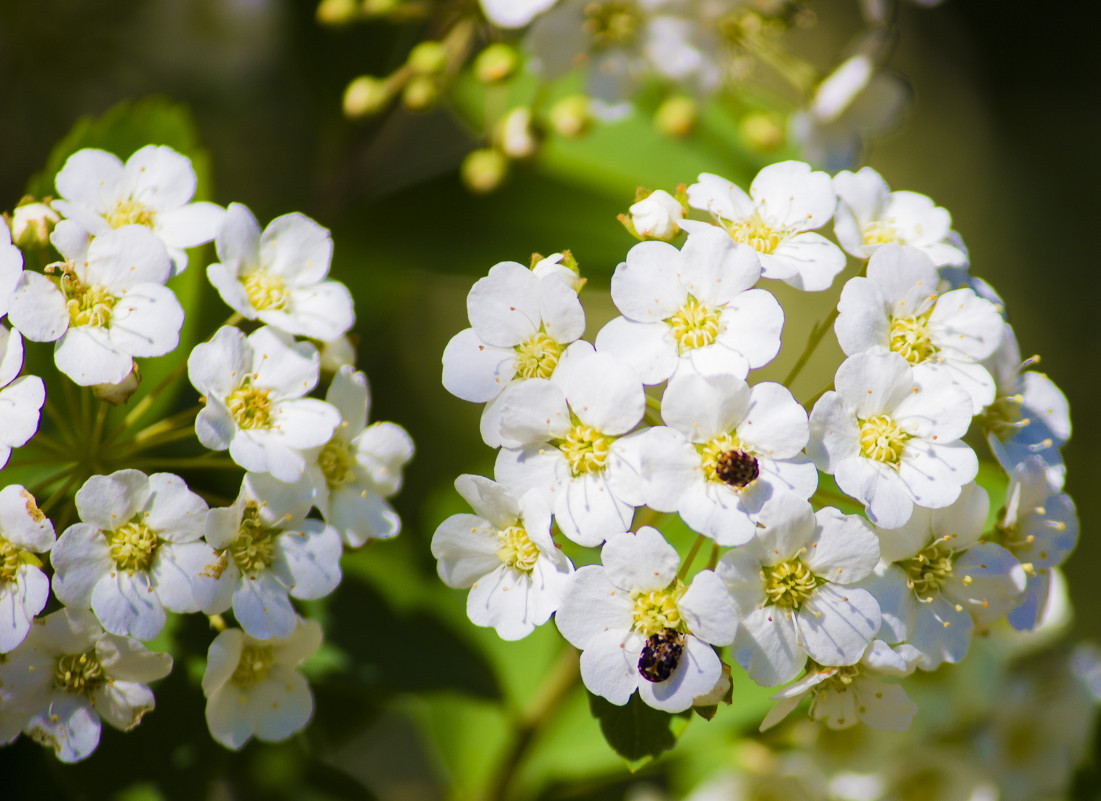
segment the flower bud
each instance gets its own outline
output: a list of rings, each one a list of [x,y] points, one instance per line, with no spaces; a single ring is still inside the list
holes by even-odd
[[[564,97],[553,105],[549,113],[551,125],[558,134],[571,138],[580,136],[588,132],[592,123],[592,116],[589,106],[589,98],[581,93]]]
[[[696,124],[698,116],[698,104],[691,98],[684,96],[674,96],[665,100],[655,112],[654,121],[658,130],[668,136],[679,138],[684,137],[691,133]]]
[[[12,238],[14,244],[23,249],[43,249],[49,245],[50,236],[55,226],[60,220],[60,215],[45,203],[32,201],[28,198],[15,209],[11,220]]]
[[[343,107],[345,115],[351,118],[359,118],[374,115],[385,109],[392,97],[392,91],[387,81],[368,75],[364,75],[353,80],[346,88],[343,100]]]
[[[337,373],[341,367],[346,365],[354,367],[356,360],[356,348],[349,336],[344,335],[334,340],[316,342],[319,352],[321,370],[326,373]]]
[[[402,104],[411,111],[424,111],[430,109],[439,99],[440,91],[437,81],[431,77],[424,75],[418,75],[411,78],[406,84],[402,92]]]
[[[491,148],[483,148],[472,151],[465,157],[461,166],[461,177],[467,188],[476,193],[487,193],[495,190],[502,182],[507,174],[508,166],[508,159],[500,152]]]
[[[657,190],[629,207],[630,221],[636,235],[641,239],[656,239],[668,242],[675,238],[681,230],[677,222],[685,217],[685,209],[677,199],[663,190]]]
[[[137,389],[141,381],[141,374],[139,366],[134,361],[132,371],[120,382],[116,384],[99,384],[92,387],[93,393],[97,398],[113,405],[120,405],[128,401]]]
[[[408,67],[417,75],[432,75],[441,73],[446,65],[448,56],[447,50],[441,42],[435,41],[424,41],[415,46],[410,53],[407,60]]]
[[[747,146],[759,152],[766,152],[773,151],[783,146],[785,142],[785,133],[783,125],[776,115],[768,112],[759,111],[747,114],[739,122],[740,131]]]
[[[541,136],[533,122],[531,107],[522,106],[511,110],[500,120],[496,128],[495,137],[496,143],[502,152],[512,159],[524,159],[533,156],[537,150],[540,143]]]
[[[493,83],[503,81],[513,73],[517,66],[519,57],[515,49],[507,44],[495,43],[482,50],[474,60],[474,73],[479,80],[485,83]]]
[[[371,16],[384,16],[394,13],[401,5],[403,0],[363,0],[362,10],[364,14]]]
[[[317,8],[315,15],[317,22],[323,25],[339,26],[348,24],[356,19],[359,13],[359,7],[355,0],[322,0]]]

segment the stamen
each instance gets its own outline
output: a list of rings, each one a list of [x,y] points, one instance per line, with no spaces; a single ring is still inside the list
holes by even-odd
[[[563,350],[562,346],[545,332],[541,331],[516,347],[515,370],[517,375],[523,379],[538,378],[550,378],[556,367]]]
[[[498,532],[498,539],[500,546],[497,552],[497,556],[507,567],[514,568],[520,571],[530,573],[536,564],[541,554],[540,550],[532,541],[523,527],[512,526]]]
[[[574,477],[603,470],[614,438],[606,436],[593,427],[578,423],[568,432],[565,438],[557,443],[571,469]]]
[[[721,314],[720,310],[707,306],[689,294],[684,306],[666,321],[671,328],[678,345],[679,352],[683,354],[688,351],[714,344],[721,330],[720,325]]]

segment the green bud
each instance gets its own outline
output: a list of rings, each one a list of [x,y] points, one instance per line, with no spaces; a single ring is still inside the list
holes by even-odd
[[[507,174],[508,168],[508,160],[502,153],[491,148],[482,148],[470,152],[464,159],[461,166],[461,176],[464,183],[471,191],[482,194],[493,191],[500,186]]]
[[[524,159],[533,156],[539,147],[542,137],[534,123],[531,107],[521,106],[509,111],[498,123],[495,129],[495,143],[504,154],[513,159]]]
[[[550,110],[549,117],[551,125],[558,134],[570,138],[578,137],[588,132],[592,124],[592,117],[589,104],[589,98],[582,94],[575,94],[563,98],[555,103]]]
[[[38,202],[29,196],[21,200],[9,221],[13,243],[20,248],[32,250],[47,248],[50,243],[50,235],[60,219],[60,215],[49,206],[47,202]]]
[[[761,111],[747,113],[739,122],[740,133],[746,145],[752,149],[762,152],[767,152],[777,150],[785,144],[785,132],[781,118],[773,113]]]
[[[426,41],[420,43],[413,48],[408,57],[407,64],[416,75],[434,75],[442,72],[447,64],[448,52],[441,42],[435,41]]]
[[[485,83],[494,83],[502,81],[509,77],[517,67],[519,60],[519,56],[514,48],[504,43],[494,43],[482,50],[474,60],[474,73],[479,80]]]
[[[682,138],[691,133],[696,124],[698,116],[698,104],[694,99],[684,96],[672,96],[664,101],[655,112],[654,121],[656,127],[664,134],[676,138]]]
[[[398,9],[402,3],[402,0],[363,0],[363,13],[369,16],[386,16],[392,13]]]
[[[351,118],[359,118],[374,115],[384,110],[392,98],[392,91],[388,82],[373,76],[365,75],[357,78],[350,82],[345,91],[343,99],[343,108],[345,115]]]
[[[404,87],[402,94],[402,104],[411,111],[424,111],[432,107],[439,100],[440,91],[437,81],[433,78],[426,75],[418,75],[411,78]]]
[[[321,0],[315,14],[318,24],[336,26],[345,25],[354,21],[359,16],[359,7],[355,0]]]

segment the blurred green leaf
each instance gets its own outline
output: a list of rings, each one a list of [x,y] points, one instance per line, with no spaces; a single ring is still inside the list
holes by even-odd
[[[590,693],[589,700],[591,713],[599,722],[601,731],[609,746],[626,761],[633,772],[666,751],[674,747],[691,719],[690,712],[674,715],[654,709],[643,702],[636,692],[624,706],[618,706]]]

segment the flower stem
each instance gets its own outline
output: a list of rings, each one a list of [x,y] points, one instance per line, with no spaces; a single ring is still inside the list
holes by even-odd
[[[831,329],[839,313],[836,306],[827,318],[814,328],[809,336],[807,345],[794,366],[783,382],[784,386],[790,388],[792,383],[805,366],[824,337],[826,332]]]
[[[699,534],[685,557],[677,574],[677,579],[683,581],[687,575],[692,563],[696,557],[703,544],[707,538],[703,534]]]
[[[230,459],[214,459],[212,454],[195,457],[165,458],[155,458],[133,459],[128,461],[129,466],[136,468],[169,468],[176,469],[193,467],[207,469],[242,469]]]

